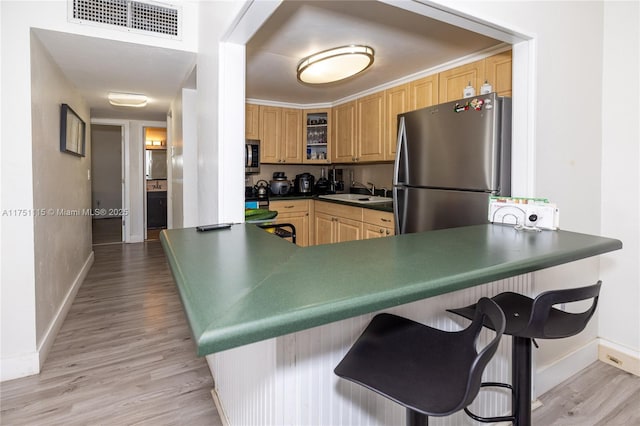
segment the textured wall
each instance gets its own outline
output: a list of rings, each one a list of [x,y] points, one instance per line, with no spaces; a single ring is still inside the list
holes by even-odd
[[[33,178],[34,209],[45,209],[46,214],[34,216],[36,328],[36,341],[41,342],[50,327],[92,252],[91,216],[81,211],[91,208],[91,187],[88,175],[91,166],[90,121],[89,109],[72,84],[67,80],[36,37],[32,35],[31,51]],[[63,102],[70,105],[86,124],[86,158],[60,152],[60,106]]]

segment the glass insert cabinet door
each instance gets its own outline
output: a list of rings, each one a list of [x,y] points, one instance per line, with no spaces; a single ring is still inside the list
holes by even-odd
[[[326,164],[330,162],[329,144],[330,136],[330,109],[312,110],[305,111],[304,118],[304,163],[317,163]]]

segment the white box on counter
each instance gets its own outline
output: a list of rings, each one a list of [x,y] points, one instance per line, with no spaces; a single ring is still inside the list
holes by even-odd
[[[496,223],[512,225],[526,229],[542,229],[557,230],[559,225],[559,210],[556,205],[543,198],[501,197],[491,196],[489,200],[488,219],[491,223]]]

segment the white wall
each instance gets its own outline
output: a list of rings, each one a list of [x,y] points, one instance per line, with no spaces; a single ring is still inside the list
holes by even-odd
[[[33,297],[28,306],[16,306],[26,309],[29,327],[34,326],[35,336],[18,322],[22,313],[3,306],[2,331],[2,380],[36,372],[43,363],[76,293],[93,260],[91,245],[91,216],[81,212],[91,207],[90,182],[88,176],[91,160],[89,132],[89,109],[78,93],[50,57],[36,36],[32,36],[29,51],[32,71],[28,74],[31,90],[31,117],[32,155],[29,173],[33,172],[31,204],[20,209],[31,209],[33,238],[30,245],[24,244],[24,249],[29,250],[34,263],[28,269],[21,280],[19,274],[7,281],[3,275],[3,303],[15,304],[15,300],[6,297],[17,296],[16,287],[26,286]],[[85,135],[87,139],[86,157],[79,157],[60,152],[60,106],[63,102],[67,104],[87,123]],[[11,269],[4,261],[11,258],[11,251],[3,251],[3,274]],[[23,342],[18,333],[26,335],[34,341]],[[4,229],[11,228],[13,224],[8,220],[2,224]],[[15,182],[13,177],[3,182]]]
[[[33,199],[31,105],[30,49],[30,35],[28,18],[23,3],[2,1],[0,5],[2,22],[0,26],[2,59],[1,66],[1,102],[2,122],[1,134],[2,166],[0,170],[2,177],[0,196],[2,211],[33,211]],[[1,281],[1,327],[0,364],[1,379],[33,374],[39,370],[36,348],[36,322],[34,244],[34,221],[31,214],[17,217],[1,215],[2,234]]]
[[[222,45],[220,42],[244,5],[244,0],[233,2],[199,2],[199,41],[197,82],[198,110],[198,184],[199,224],[214,223],[225,221],[243,221],[243,201],[244,172],[241,158],[244,144],[244,46],[230,45]],[[230,63],[220,62],[220,51],[223,47],[234,54],[236,60]],[[223,90],[228,96],[224,104],[219,104],[220,94]],[[232,80],[237,84],[228,84]]]
[[[176,98],[172,101],[167,118],[168,142],[167,152],[169,157],[168,162],[168,176],[170,175],[168,199],[168,208],[170,211],[171,220],[168,224],[168,228],[183,228],[183,175],[184,169],[183,162],[183,149],[184,145],[182,124],[183,116],[183,99],[181,91]]]
[[[67,0],[39,1],[22,1],[2,0],[0,4],[0,41],[2,56],[0,67],[2,128],[1,133],[1,188],[0,208],[4,211],[32,212],[34,207],[34,177],[39,178],[38,170],[33,169],[32,142],[30,28],[38,28],[194,52],[198,49],[197,22],[198,3],[189,1],[181,2],[185,26],[182,40],[174,40],[67,22]],[[3,379],[37,373],[39,369],[36,317],[41,318],[36,301],[36,269],[33,216],[28,214],[19,217],[1,216],[1,267],[0,278],[1,304],[0,371]]]
[[[637,106],[625,107],[631,99],[640,99],[640,2],[604,2],[604,55],[602,123],[603,127],[602,166],[602,234],[623,240],[623,250],[604,257],[601,263],[601,274],[604,284],[600,305],[599,335],[609,344],[615,344],[635,353],[636,358],[640,358],[640,261],[640,196],[640,120]]]
[[[550,198],[560,206],[560,224],[563,229],[621,238],[625,246],[622,251],[535,273],[535,292],[553,288],[570,287],[592,283],[600,277],[605,281],[599,312],[600,331],[593,323],[586,332],[575,338],[553,342],[545,340],[536,355],[539,368],[549,367],[564,356],[582,347],[599,334],[639,352],[638,325],[640,321],[638,290],[638,213],[637,206],[639,161],[637,143],[638,139],[637,108],[625,111],[626,99],[638,97],[638,4],[631,2],[476,2],[440,1],[442,5],[488,21],[520,29],[524,33],[533,34],[535,41],[535,171],[534,194]],[[635,205],[622,214],[616,202],[623,200],[635,200]]]
[[[197,108],[196,110],[197,94],[196,90],[190,89],[182,89],[171,105],[169,118],[170,122],[168,127],[171,131],[171,146],[169,147],[171,175],[172,219],[171,228],[179,228],[196,226],[198,221],[198,174]]]

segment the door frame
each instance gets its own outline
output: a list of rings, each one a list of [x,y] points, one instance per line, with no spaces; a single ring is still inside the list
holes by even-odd
[[[511,45],[513,54],[513,92],[519,95],[513,99],[512,144],[512,193],[521,196],[533,196],[535,192],[535,139],[537,60],[536,36],[520,29],[506,26],[504,22],[498,23],[476,17],[450,7],[446,7],[433,1],[379,0],[384,3],[497,39]],[[245,73],[244,58],[238,58],[235,50],[226,48],[229,45],[238,45],[243,47],[279,6],[282,0],[258,2],[247,0],[236,18],[222,38],[220,44],[220,86],[226,89],[219,94],[218,104],[226,107],[220,109],[220,123],[244,124],[244,108],[232,109],[234,97],[244,97]],[[222,175],[220,185],[222,187],[232,185],[234,177]],[[219,192],[219,203],[223,202],[223,192]],[[223,162],[232,159],[222,158]],[[234,72],[225,72],[231,68]]]
[[[129,153],[130,135],[129,122],[124,120],[108,119],[97,119],[91,119],[91,124],[102,125],[107,125],[116,127],[120,127],[121,131],[121,204],[124,212],[131,212],[129,201],[130,200],[129,193],[130,189],[129,180],[129,170],[130,164]],[[130,225],[128,215],[122,215],[122,227],[121,231],[122,241],[126,243],[131,242]]]

